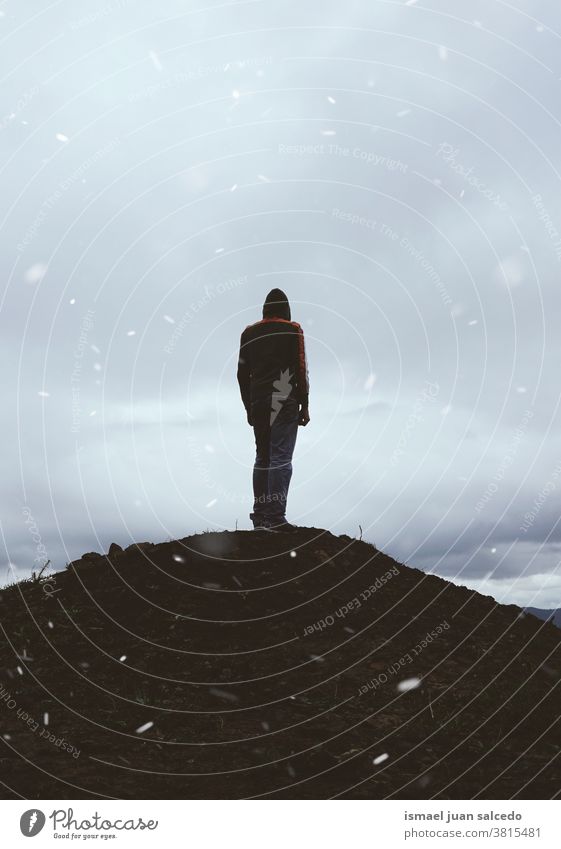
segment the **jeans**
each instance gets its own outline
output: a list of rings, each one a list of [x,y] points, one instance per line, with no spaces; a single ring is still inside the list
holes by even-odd
[[[256,456],[253,475],[254,507],[250,516],[255,526],[264,520],[275,524],[286,520],[286,504],[292,472],[292,458],[298,430],[299,410],[298,402],[293,398],[287,398],[278,410],[274,409],[270,399],[254,402],[251,406],[251,413],[256,444]]]

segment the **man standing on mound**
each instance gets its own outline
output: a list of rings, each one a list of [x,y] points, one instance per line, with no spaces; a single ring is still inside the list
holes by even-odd
[[[237,377],[249,424],[253,426],[256,445],[256,456],[253,474],[254,506],[250,517],[256,530],[292,532],[297,529],[286,520],[286,504],[292,472],[292,458],[299,424],[306,427],[310,420],[308,408],[309,383],[303,330],[297,322],[291,321],[291,309],[284,291],[275,288],[268,293],[263,308],[263,319],[247,327],[241,337]]]

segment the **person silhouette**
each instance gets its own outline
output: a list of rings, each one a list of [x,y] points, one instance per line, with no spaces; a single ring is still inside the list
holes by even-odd
[[[301,325],[291,319],[291,310],[287,296],[281,289],[275,288],[268,293],[263,306],[263,316],[261,320],[246,327],[241,335],[237,374],[239,386],[249,425],[253,427],[256,447],[256,455],[253,470],[253,511],[249,514],[255,530],[279,532],[293,532],[298,529],[286,520],[286,505],[293,468],[292,463],[298,428],[309,424],[309,380],[304,333]]]

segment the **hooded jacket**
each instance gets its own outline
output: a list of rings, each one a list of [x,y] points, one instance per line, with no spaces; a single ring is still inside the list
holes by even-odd
[[[242,400],[248,413],[253,402],[272,400],[274,394],[279,398],[294,398],[303,406],[308,406],[309,382],[304,335],[301,325],[291,320],[291,309],[286,295],[281,289],[272,289],[264,302],[262,320],[246,327],[241,336],[237,375]]]

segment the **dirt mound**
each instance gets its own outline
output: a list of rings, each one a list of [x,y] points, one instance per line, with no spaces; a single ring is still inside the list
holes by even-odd
[[[301,529],[293,536],[245,532],[202,534],[167,543],[112,546],[110,555],[89,554],[47,579],[23,582],[0,592],[0,756],[4,798],[330,798],[552,798],[561,786],[559,681],[561,676],[561,632],[553,624],[392,560],[367,543],[316,529]]]

